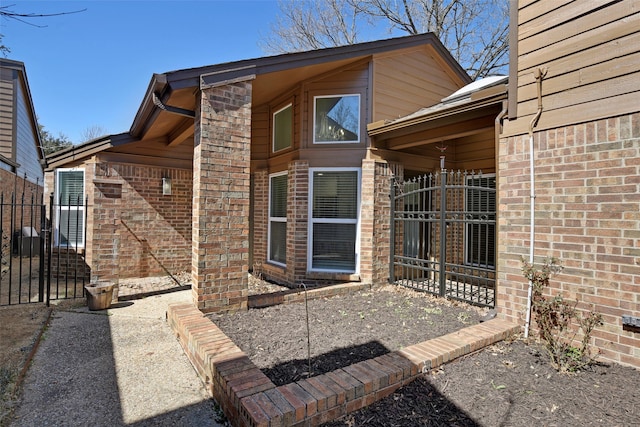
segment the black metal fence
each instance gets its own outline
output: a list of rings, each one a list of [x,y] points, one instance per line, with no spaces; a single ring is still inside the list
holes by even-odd
[[[54,201],[53,194],[49,200],[49,205],[44,203],[44,196],[36,191],[30,194],[0,193],[0,306],[41,302],[49,304],[50,300],[84,297],[84,287],[89,281],[90,271],[84,260],[84,237],[86,233],[86,200],[78,200]]]
[[[392,184],[391,247],[391,258],[390,279],[394,283],[445,297],[466,301],[476,305],[493,307],[495,303],[496,225],[496,195],[495,176],[464,172],[443,171]]]

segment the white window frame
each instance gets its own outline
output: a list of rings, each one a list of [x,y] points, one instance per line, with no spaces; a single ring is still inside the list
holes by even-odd
[[[286,263],[283,263],[279,261],[272,259],[271,248],[271,226],[272,222],[287,223],[286,212],[284,217],[276,217],[272,216],[271,202],[272,180],[273,178],[281,176],[287,176],[289,172],[285,171],[283,172],[275,173],[269,175],[268,202],[268,227],[267,232],[268,236],[267,243],[267,260],[269,263],[277,265],[282,267],[286,267]],[[286,250],[286,239],[285,242],[285,259],[287,255]],[[288,182],[287,184],[287,193],[288,191]]]
[[[309,188],[308,211],[308,233],[307,256],[307,272],[314,272],[343,273],[350,274],[359,274],[360,268],[360,242],[361,232],[360,228],[361,208],[361,191],[362,181],[360,168],[346,167],[341,167],[337,168],[309,168]],[[314,197],[313,193],[314,183],[314,172],[343,172],[345,171],[353,171],[357,173],[356,204],[357,214],[357,218],[353,219],[341,218],[332,218],[326,219],[313,217],[313,203]],[[313,268],[313,226],[317,223],[355,224],[356,229],[355,244],[354,248],[355,252],[354,270],[341,270]]]
[[[464,247],[464,260],[466,265],[485,268],[495,268],[495,263],[497,239],[496,232],[497,224],[494,225],[494,230],[493,245],[494,249],[493,260],[493,264],[487,264],[475,262],[469,255],[470,248],[469,247],[469,235],[472,231],[472,224],[466,224],[465,228]],[[467,186],[475,180],[481,179],[497,179],[496,174],[483,174],[481,175],[470,175],[466,177],[464,196],[464,201],[465,211],[467,211],[469,190]],[[496,197],[494,211],[497,210],[497,192]],[[497,181],[494,188],[497,189]],[[492,187],[483,187],[487,189]],[[487,256],[481,258],[486,258]],[[496,215],[497,218],[497,211]]]
[[[85,247],[86,239],[85,231],[86,227],[86,215],[85,208],[86,190],[86,171],[82,168],[61,168],[55,170],[55,192],[54,205],[58,207],[55,210],[55,247],[70,247],[78,249],[81,249]],[[60,175],[61,172],[82,172],[83,192],[82,198],[79,205],[75,206],[71,206],[62,201],[62,205],[59,205],[60,201],[60,186],[61,182]],[[62,244],[60,240],[60,221],[62,211],[79,211],[82,216],[82,226],[80,232],[80,242],[75,244]]]
[[[293,126],[294,118],[293,103],[288,103],[288,104],[274,112],[272,115],[272,152],[276,153],[290,149],[293,145],[293,141],[294,135]],[[289,146],[280,149],[276,149],[276,115],[277,115],[287,109],[287,108],[291,108],[291,121],[290,125],[291,129],[291,138]]]
[[[312,135],[313,144],[359,144],[362,139],[361,122],[362,124],[362,108],[361,93],[346,93],[344,94],[335,94],[314,96],[313,101]],[[357,133],[358,137],[356,141],[351,140],[347,141],[320,141],[316,140],[316,116],[317,100],[323,98],[351,97],[349,96],[356,96],[358,101],[357,128]]]

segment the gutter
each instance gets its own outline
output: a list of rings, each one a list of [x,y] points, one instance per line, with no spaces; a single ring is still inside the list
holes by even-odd
[[[529,141],[530,163],[530,236],[529,259],[529,263],[533,264],[534,260],[535,242],[535,164],[534,139],[533,131],[538,122],[543,110],[542,99],[542,80],[546,75],[548,70],[539,68],[534,73],[537,85],[538,108],[529,125]],[[524,335],[525,339],[529,336],[531,317],[532,295],[533,282],[529,279],[528,287],[526,319]]]
[[[168,86],[166,74],[154,74],[151,80],[139,109],[137,112],[129,132],[134,137],[141,138],[145,130],[148,126],[148,122],[153,116],[156,106],[153,99],[159,94],[164,94]]]

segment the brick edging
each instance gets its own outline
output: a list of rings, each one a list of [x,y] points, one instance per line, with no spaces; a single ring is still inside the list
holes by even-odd
[[[248,308],[262,308],[274,305],[304,302],[305,298],[305,293],[303,289],[291,289],[278,292],[253,295],[249,295],[248,300]],[[317,287],[310,287],[307,291],[307,299],[310,300],[348,294],[363,290],[370,289],[371,285],[363,283],[345,283],[345,284]]]
[[[420,374],[463,355],[468,354],[520,332],[520,326],[501,319],[495,319],[368,360],[357,363],[325,374],[276,387],[216,325],[191,304],[173,304],[168,307],[167,321],[175,333],[187,356],[200,376],[208,391],[218,402],[233,426],[315,426],[332,420],[369,405],[389,395],[402,386],[412,381]]]

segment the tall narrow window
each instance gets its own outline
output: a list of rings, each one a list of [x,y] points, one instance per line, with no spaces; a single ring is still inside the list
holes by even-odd
[[[57,204],[56,227],[56,241],[58,246],[65,246],[78,248],[84,247],[85,215],[84,170],[76,169],[59,169],[57,171],[55,204]]]
[[[269,220],[268,253],[268,260],[277,264],[286,265],[286,228],[287,224],[286,220],[287,210],[287,173],[270,175],[269,204]]]
[[[309,271],[323,271],[353,273],[357,272],[357,234],[359,203],[359,170],[352,170],[333,169],[329,170],[311,170],[311,177],[310,226],[309,261]]]
[[[319,96],[314,97],[314,143],[358,143],[360,140],[360,95],[356,94],[351,95]]]
[[[483,175],[481,176],[471,176],[467,178],[466,203],[466,217],[472,221],[467,223],[465,244],[466,263],[483,267],[495,267],[496,217],[496,180],[495,175]]]
[[[292,104],[289,105],[277,111],[273,115],[273,152],[277,152],[291,147],[293,138],[293,111]]]

